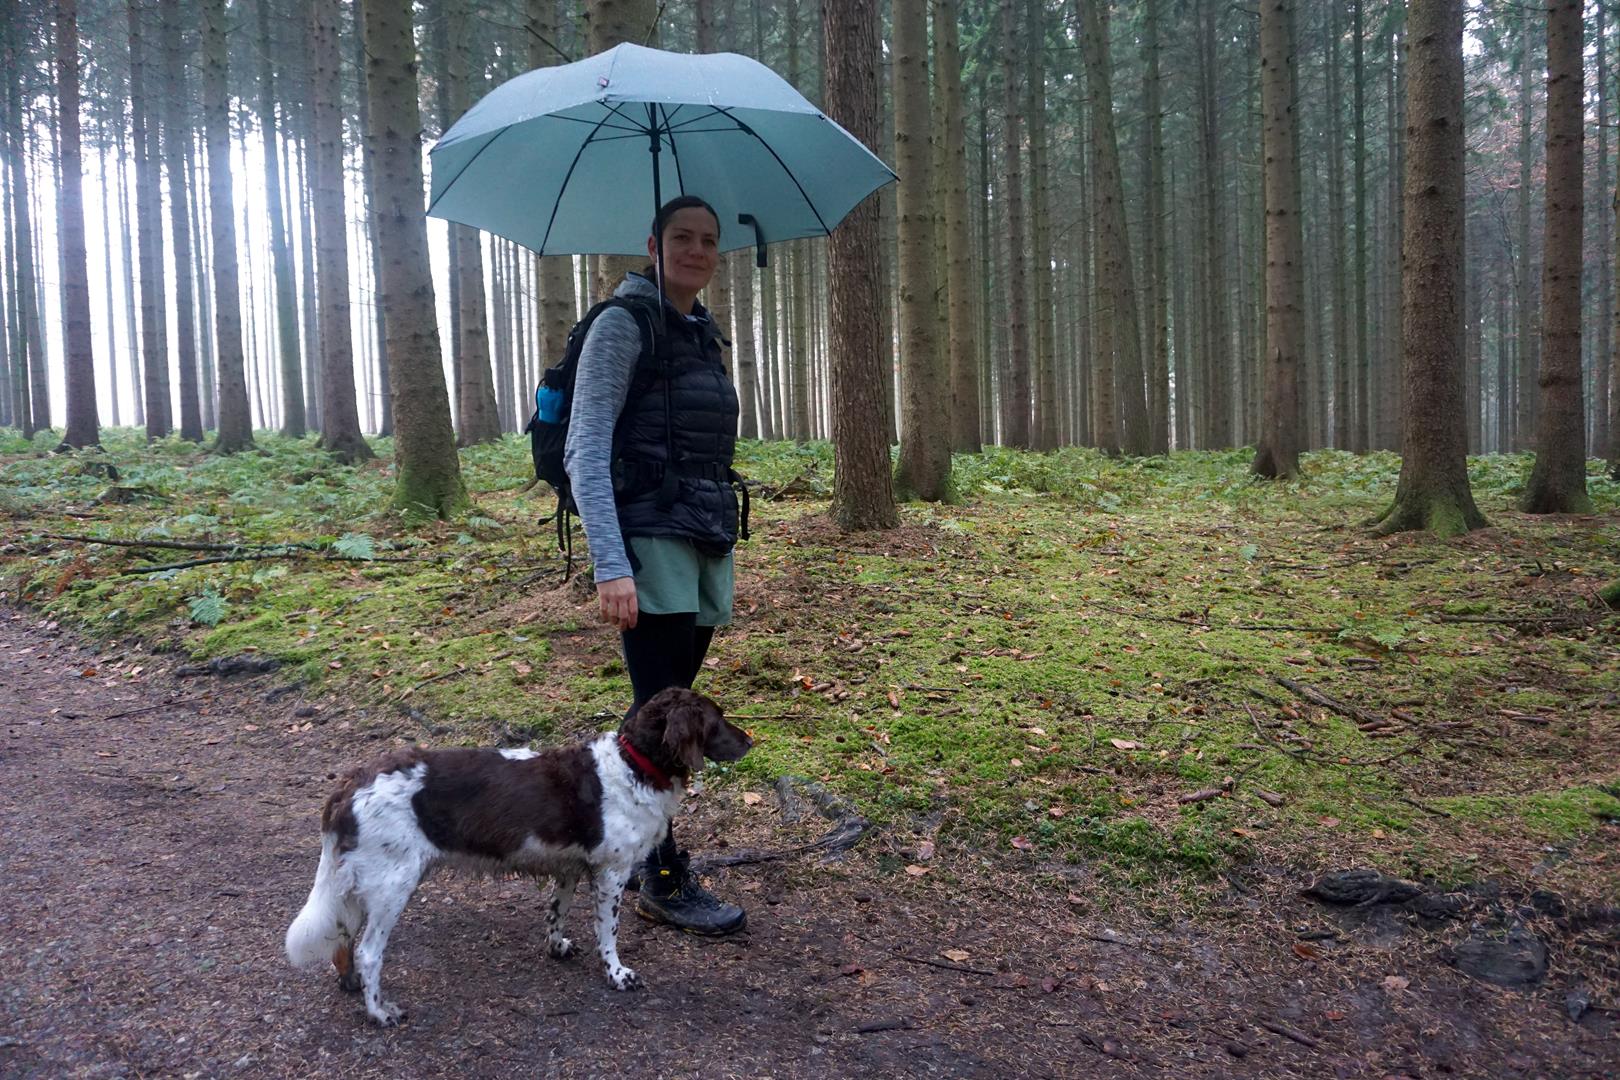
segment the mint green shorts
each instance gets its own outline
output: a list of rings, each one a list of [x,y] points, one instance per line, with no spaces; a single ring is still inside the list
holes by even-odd
[[[670,537],[638,537],[625,537],[626,546],[632,548],[641,568],[634,572],[638,608],[650,614],[669,614],[695,612],[699,626],[722,626],[731,623],[734,591],[733,553],[718,557],[702,555],[689,540]]]

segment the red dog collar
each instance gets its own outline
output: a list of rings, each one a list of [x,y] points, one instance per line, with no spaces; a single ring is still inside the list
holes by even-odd
[[[644,755],[630,744],[621,733],[618,737],[619,745],[624,754],[635,768],[645,775],[647,782],[656,790],[669,790],[672,786],[671,778]]]

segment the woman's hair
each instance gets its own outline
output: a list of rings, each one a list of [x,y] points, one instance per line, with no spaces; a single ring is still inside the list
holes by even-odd
[[[657,211],[649,234],[661,241],[662,232],[670,218],[680,210],[690,208],[702,208],[714,217],[718,231],[720,227],[719,215],[712,206],[699,196],[686,194],[667,201]]]

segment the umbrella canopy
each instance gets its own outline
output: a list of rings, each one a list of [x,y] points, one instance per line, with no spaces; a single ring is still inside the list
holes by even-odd
[[[696,194],[715,206],[721,223],[720,249],[729,250],[827,233],[871,192],[897,177],[882,161],[769,69],[748,57],[730,53],[690,55],[622,44],[583,61],[527,72],[495,88],[454,124],[431,150],[431,215],[492,232],[543,254],[643,254],[657,200]]]

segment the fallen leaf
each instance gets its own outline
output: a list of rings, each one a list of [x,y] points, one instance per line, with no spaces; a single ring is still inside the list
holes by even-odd
[[[1012,758],[1009,763],[1011,767],[1016,768],[1022,767],[1023,763],[1021,759],[1016,758]]]
[[[941,955],[948,959],[959,963],[964,962],[970,959],[971,955],[968,951],[960,949],[949,949],[942,951]]]
[[[531,665],[523,661],[514,661],[513,666],[516,673],[521,676],[526,676],[532,673],[533,669]]]
[[[910,864],[905,867],[905,872],[909,875],[915,877],[920,877],[930,872],[931,868],[915,864]]]
[[[242,731],[255,732],[259,730],[259,726],[251,723],[247,723],[242,725]]]
[[[763,801],[763,797],[759,794],[755,792],[743,792],[742,797],[743,803],[748,806],[754,806],[758,805]]]
[[[900,707],[898,693],[893,690],[889,690],[886,695],[886,699],[891,707],[897,709]]]
[[[1048,976],[1041,980],[1041,989],[1046,993],[1054,993],[1061,985],[1060,981],[1052,977]]]
[[[1384,977],[1382,981],[1383,986],[1386,991],[1393,992],[1404,991],[1410,986],[1410,979],[1402,976],[1394,975]]]
[[[1140,743],[1133,740],[1122,739],[1118,738],[1112,738],[1108,741],[1117,749],[1124,750],[1132,750],[1140,748]]]
[[[97,669],[93,667],[87,667],[82,670],[80,674],[81,678],[94,678],[97,674]]]
[[[1341,824],[1340,819],[1330,816],[1324,816],[1319,819],[1320,824],[1329,828],[1335,828]]]
[[[1292,944],[1292,949],[1296,956],[1308,960],[1318,960],[1322,958],[1323,954],[1320,950],[1306,942],[1297,941]]]
[[[1032,850],[1034,845],[1026,838],[1022,836],[1016,836],[1011,839],[1011,844],[1014,848],[1025,851]]]
[[[924,862],[931,860],[935,853],[935,843],[930,840],[924,840],[918,844],[917,853],[917,857],[919,861]]]

